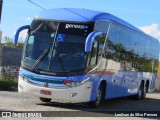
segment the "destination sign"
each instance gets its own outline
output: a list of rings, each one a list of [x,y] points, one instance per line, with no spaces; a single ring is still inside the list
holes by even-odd
[[[59,25],[58,33],[65,34],[70,34],[77,35],[88,36],[94,29],[94,23],[93,22],[85,23],[73,23],[61,22]]]

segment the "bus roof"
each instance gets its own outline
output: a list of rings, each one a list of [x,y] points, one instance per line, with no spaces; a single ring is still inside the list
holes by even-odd
[[[114,21],[129,27],[136,30],[140,32],[143,32],[130,24],[115,16],[111,14],[103,12],[90,10],[86,9],[70,8],[58,8],[56,9],[52,9],[46,10],[41,13],[40,12],[39,18],[55,20],[68,21],[84,22],[88,22],[105,21]]]
[[[40,13],[39,18],[42,19],[58,20],[61,21],[67,21],[84,22],[90,22],[103,21],[107,21],[111,22],[110,21],[114,22],[119,23],[132,29],[141,33],[145,34],[144,32],[137,28],[125,21],[109,13],[108,13],[97,11],[85,9],[73,8],[55,8],[57,9],[52,9],[46,10]]]

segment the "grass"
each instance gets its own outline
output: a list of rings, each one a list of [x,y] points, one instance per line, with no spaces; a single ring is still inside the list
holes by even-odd
[[[17,88],[18,86],[18,80],[13,78],[14,79],[10,79],[6,77],[0,77],[0,91],[11,91],[14,89],[12,88]]]

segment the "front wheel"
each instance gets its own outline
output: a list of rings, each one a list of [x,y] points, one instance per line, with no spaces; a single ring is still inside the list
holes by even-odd
[[[88,103],[88,106],[92,108],[96,108],[100,106],[101,105],[103,100],[102,92],[102,88],[103,87],[99,86],[96,96],[96,100]]]
[[[52,99],[46,98],[39,97],[41,98],[39,99],[43,102],[50,102],[51,100]]]

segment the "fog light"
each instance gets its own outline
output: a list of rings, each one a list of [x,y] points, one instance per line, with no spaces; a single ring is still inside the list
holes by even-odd
[[[23,89],[23,86],[19,84],[19,88]]]
[[[72,92],[71,97],[75,97],[77,94],[78,93],[73,93]]]

